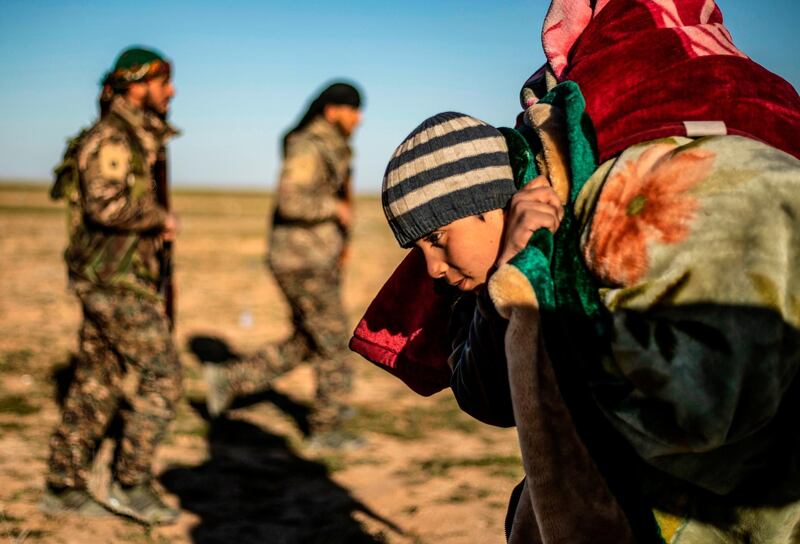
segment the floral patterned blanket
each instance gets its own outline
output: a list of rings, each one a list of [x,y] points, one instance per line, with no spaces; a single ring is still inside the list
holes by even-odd
[[[692,496],[694,515],[687,518],[688,505],[672,510],[685,518],[675,542],[705,542],[720,532],[720,523],[734,533],[761,534],[761,542],[791,542],[792,527],[800,527],[800,485],[798,471],[800,428],[796,423],[800,410],[798,376],[800,368],[800,160],[764,144],[734,135],[693,139],[674,137],[633,146],[599,168],[582,189],[575,206],[582,225],[581,248],[586,266],[600,282],[600,297],[611,318],[610,350],[603,358],[604,373],[591,384],[594,396],[609,420],[649,465],[703,491],[672,496]],[[752,505],[727,511],[728,521],[710,524],[698,521],[698,511],[720,511],[717,496],[739,497],[739,503]],[[751,526],[742,530],[743,519]]]

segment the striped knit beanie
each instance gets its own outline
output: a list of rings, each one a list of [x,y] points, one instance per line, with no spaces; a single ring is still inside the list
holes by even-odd
[[[497,129],[477,119],[461,113],[445,112],[429,118],[412,131],[394,152],[385,172],[382,190],[382,201],[385,215],[397,240],[402,247],[411,247],[417,240],[439,228],[459,219],[504,207],[516,191],[505,139]]]

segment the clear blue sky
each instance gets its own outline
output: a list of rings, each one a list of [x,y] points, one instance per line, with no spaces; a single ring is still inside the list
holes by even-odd
[[[0,178],[47,179],[63,149],[65,138],[93,120],[99,80],[120,50],[134,43],[162,49],[175,63],[176,96],[170,119],[185,132],[171,147],[173,180],[176,185],[189,185],[273,188],[279,165],[278,137],[302,112],[309,99],[328,80],[342,76],[358,81],[367,94],[364,122],[354,141],[356,186],[362,192],[378,192],[385,164],[395,145],[426,116],[445,110],[464,111],[497,125],[511,125],[519,107],[517,96],[521,82],[543,62],[539,33],[548,2],[544,0],[479,2],[471,0],[407,0],[403,2],[306,0],[231,0],[227,1],[147,0],[126,3],[95,0],[2,0],[0,14]],[[755,60],[800,87],[800,0],[717,0],[738,46]]]

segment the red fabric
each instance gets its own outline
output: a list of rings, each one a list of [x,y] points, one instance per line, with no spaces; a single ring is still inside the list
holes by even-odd
[[[358,324],[350,341],[350,349],[398,377],[417,393],[428,396],[448,387],[451,373],[447,360],[450,350],[446,332],[449,320],[450,299],[434,290],[434,283],[428,275],[423,255],[418,249],[413,249],[397,268],[379,292]]]
[[[730,43],[718,8],[709,0],[610,0],[588,23],[572,45],[558,80],[574,80],[580,87],[587,103],[586,110],[595,128],[601,162],[613,157],[631,145],[656,138],[687,134],[682,121],[724,121],[729,134],[736,134],[759,140],[800,158],[800,97],[790,84],[746,57]]]

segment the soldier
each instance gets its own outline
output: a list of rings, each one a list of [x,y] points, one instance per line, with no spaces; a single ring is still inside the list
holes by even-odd
[[[175,414],[175,406],[181,394],[181,370],[159,286],[162,279],[159,257],[165,243],[175,238],[178,220],[158,201],[153,171],[168,139],[177,133],[165,120],[174,90],[170,63],[156,52],[133,47],[123,52],[103,81],[98,122],[70,142],[62,164],[55,170],[56,180],[50,196],[68,200],[70,213],[69,245],[64,254],[70,283],[82,306],[83,319],[79,335],[79,354],[74,378],[64,402],[62,417],[51,438],[46,490],[40,507],[47,513],[72,512],[89,516],[109,513],[88,491],[87,482],[96,449],[118,411],[123,429],[118,441],[106,507],[147,524],[171,523],[179,513],[165,504],[152,486],[152,462],[155,450]],[[124,393],[122,385],[135,378],[135,393]]]
[[[294,331],[288,339],[278,344],[270,345],[236,363],[223,367],[207,364],[208,410],[213,417],[226,410],[235,397],[254,393],[267,388],[273,379],[305,361],[313,361],[317,383],[316,398],[309,422],[312,435],[323,440],[337,440],[343,435],[338,428],[345,408],[345,400],[351,389],[352,371],[347,363],[348,330],[341,300],[342,259],[352,219],[352,207],[349,195],[351,152],[348,141],[361,119],[361,98],[358,90],[351,85],[342,82],[330,85],[314,100],[298,125],[287,133],[283,140],[284,160],[279,183],[268,257],[268,263],[291,308]]]

